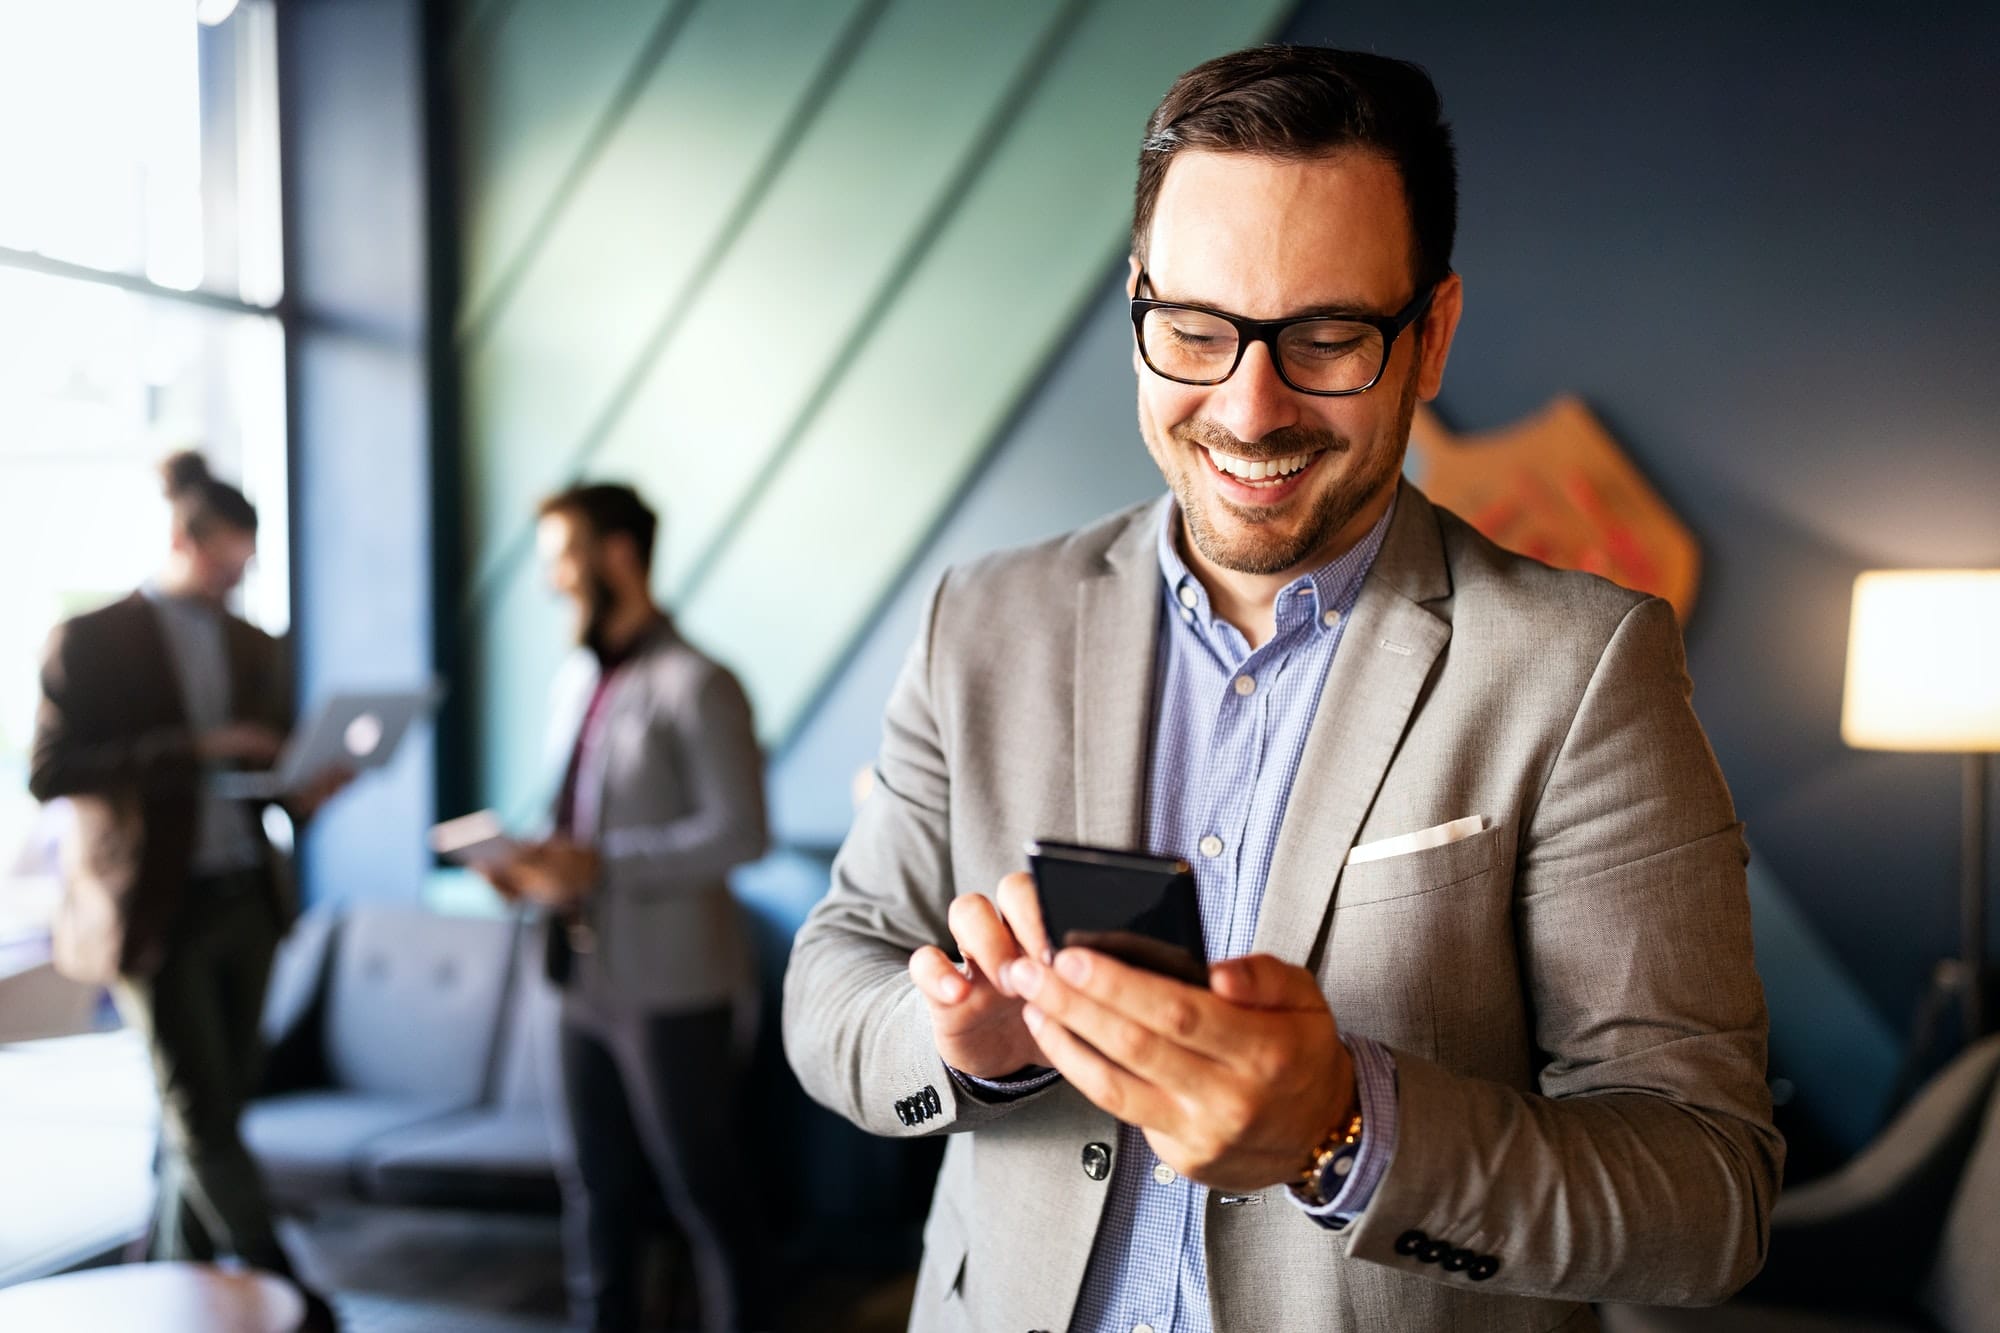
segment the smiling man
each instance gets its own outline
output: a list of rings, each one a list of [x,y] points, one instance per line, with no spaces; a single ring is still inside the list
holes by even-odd
[[[1449,262],[1457,209],[1453,148],[1432,83],[1416,66],[1363,53],[1270,46],[1213,60],[1179,79],[1151,118],[1140,159],[1130,277],[1140,431],[1172,494],[1058,540],[954,569],[941,581],[888,709],[876,782],[793,953],[784,1011],[788,1053],[810,1092],[866,1129],[893,1136],[953,1132],[929,1224],[911,1326],[1180,1332],[1274,1328],[1587,1329],[1595,1300],[1698,1304],[1723,1299],[1760,1266],[1782,1158],[1763,1080],[1767,1017],[1752,964],[1741,827],[1691,707],[1677,626],[1666,603],[1504,553],[1399,478],[1415,402],[1438,394],[1464,295]],[[1085,948],[1050,949],[1020,850],[1033,837],[1183,858],[1193,866],[1210,969],[1206,988],[1154,975]]]

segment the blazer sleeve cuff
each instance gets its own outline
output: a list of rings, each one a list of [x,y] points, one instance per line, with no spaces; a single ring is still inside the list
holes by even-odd
[[[1396,1062],[1389,1048],[1369,1038],[1342,1034],[1354,1063],[1358,1097],[1363,1118],[1363,1133],[1351,1170],[1341,1189],[1326,1204],[1314,1208],[1287,1191],[1287,1199],[1328,1230],[1342,1230],[1358,1218],[1372,1200],[1395,1152],[1398,1134]]]

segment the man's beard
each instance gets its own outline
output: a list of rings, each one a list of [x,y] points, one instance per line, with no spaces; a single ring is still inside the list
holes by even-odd
[[[1208,419],[1196,417],[1175,426],[1167,433],[1187,450],[1172,455],[1178,462],[1168,475],[1194,546],[1207,561],[1221,568],[1250,575],[1274,575],[1296,568],[1327,547],[1384,488],[1395,485],[1415,407],[1415,376],[1411,376],[1399,405],[1395,441],[1381,441],[1364,463],[1368,470],[1337,485],[1322,488],[1313,500],[1310,514],[1290,535],[1260,532],[1266,523],[1253,512],[1220,498],[1215,502],[1250,531],[1232,540],[1219,531],[1206,505],[1204,490],[1189,473],[1205,464],[1190,453],[1209,447],[1252,462],[1310,453],[1317,455],[1313,466],[1323,466],[1333,455],[1354,452],[1353,441],[1331,430],[1285,427],[1250,445]]]
[[[579,618],[578,641],[600,659],[606,654],[609,621],[615,609],[616,595],[608,580],[598,571],[592,570],[587,577],[584,601]]]

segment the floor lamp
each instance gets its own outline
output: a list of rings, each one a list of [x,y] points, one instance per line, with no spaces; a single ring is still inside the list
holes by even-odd
[[[1960,957],[1940,963],[1920,1014],[1905,1079],[1908,1083],[1931,1046],[1937,1020],[1955,996],[1961,1008],[1967,1043],[1989,1031],[1986,978],[1986,779],[1988,755],[2000,750],[2000,570],[1915,570],[1863,572],[1854,586],[1841,731],[1847,745],[1867,749],[1962,753],[1964,770],[1960,899],[1961,921]]]

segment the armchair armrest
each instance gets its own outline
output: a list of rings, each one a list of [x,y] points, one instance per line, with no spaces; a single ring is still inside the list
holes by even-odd
[[[261,1097],[283,1092],[327,1086],[331,1081],[324,1053],[322,1027],[331,960],[340,919],[331,911],[314,911],[301,916],[280,945],[275,958],[260,1025],[266,1053],[256,1095]]]

